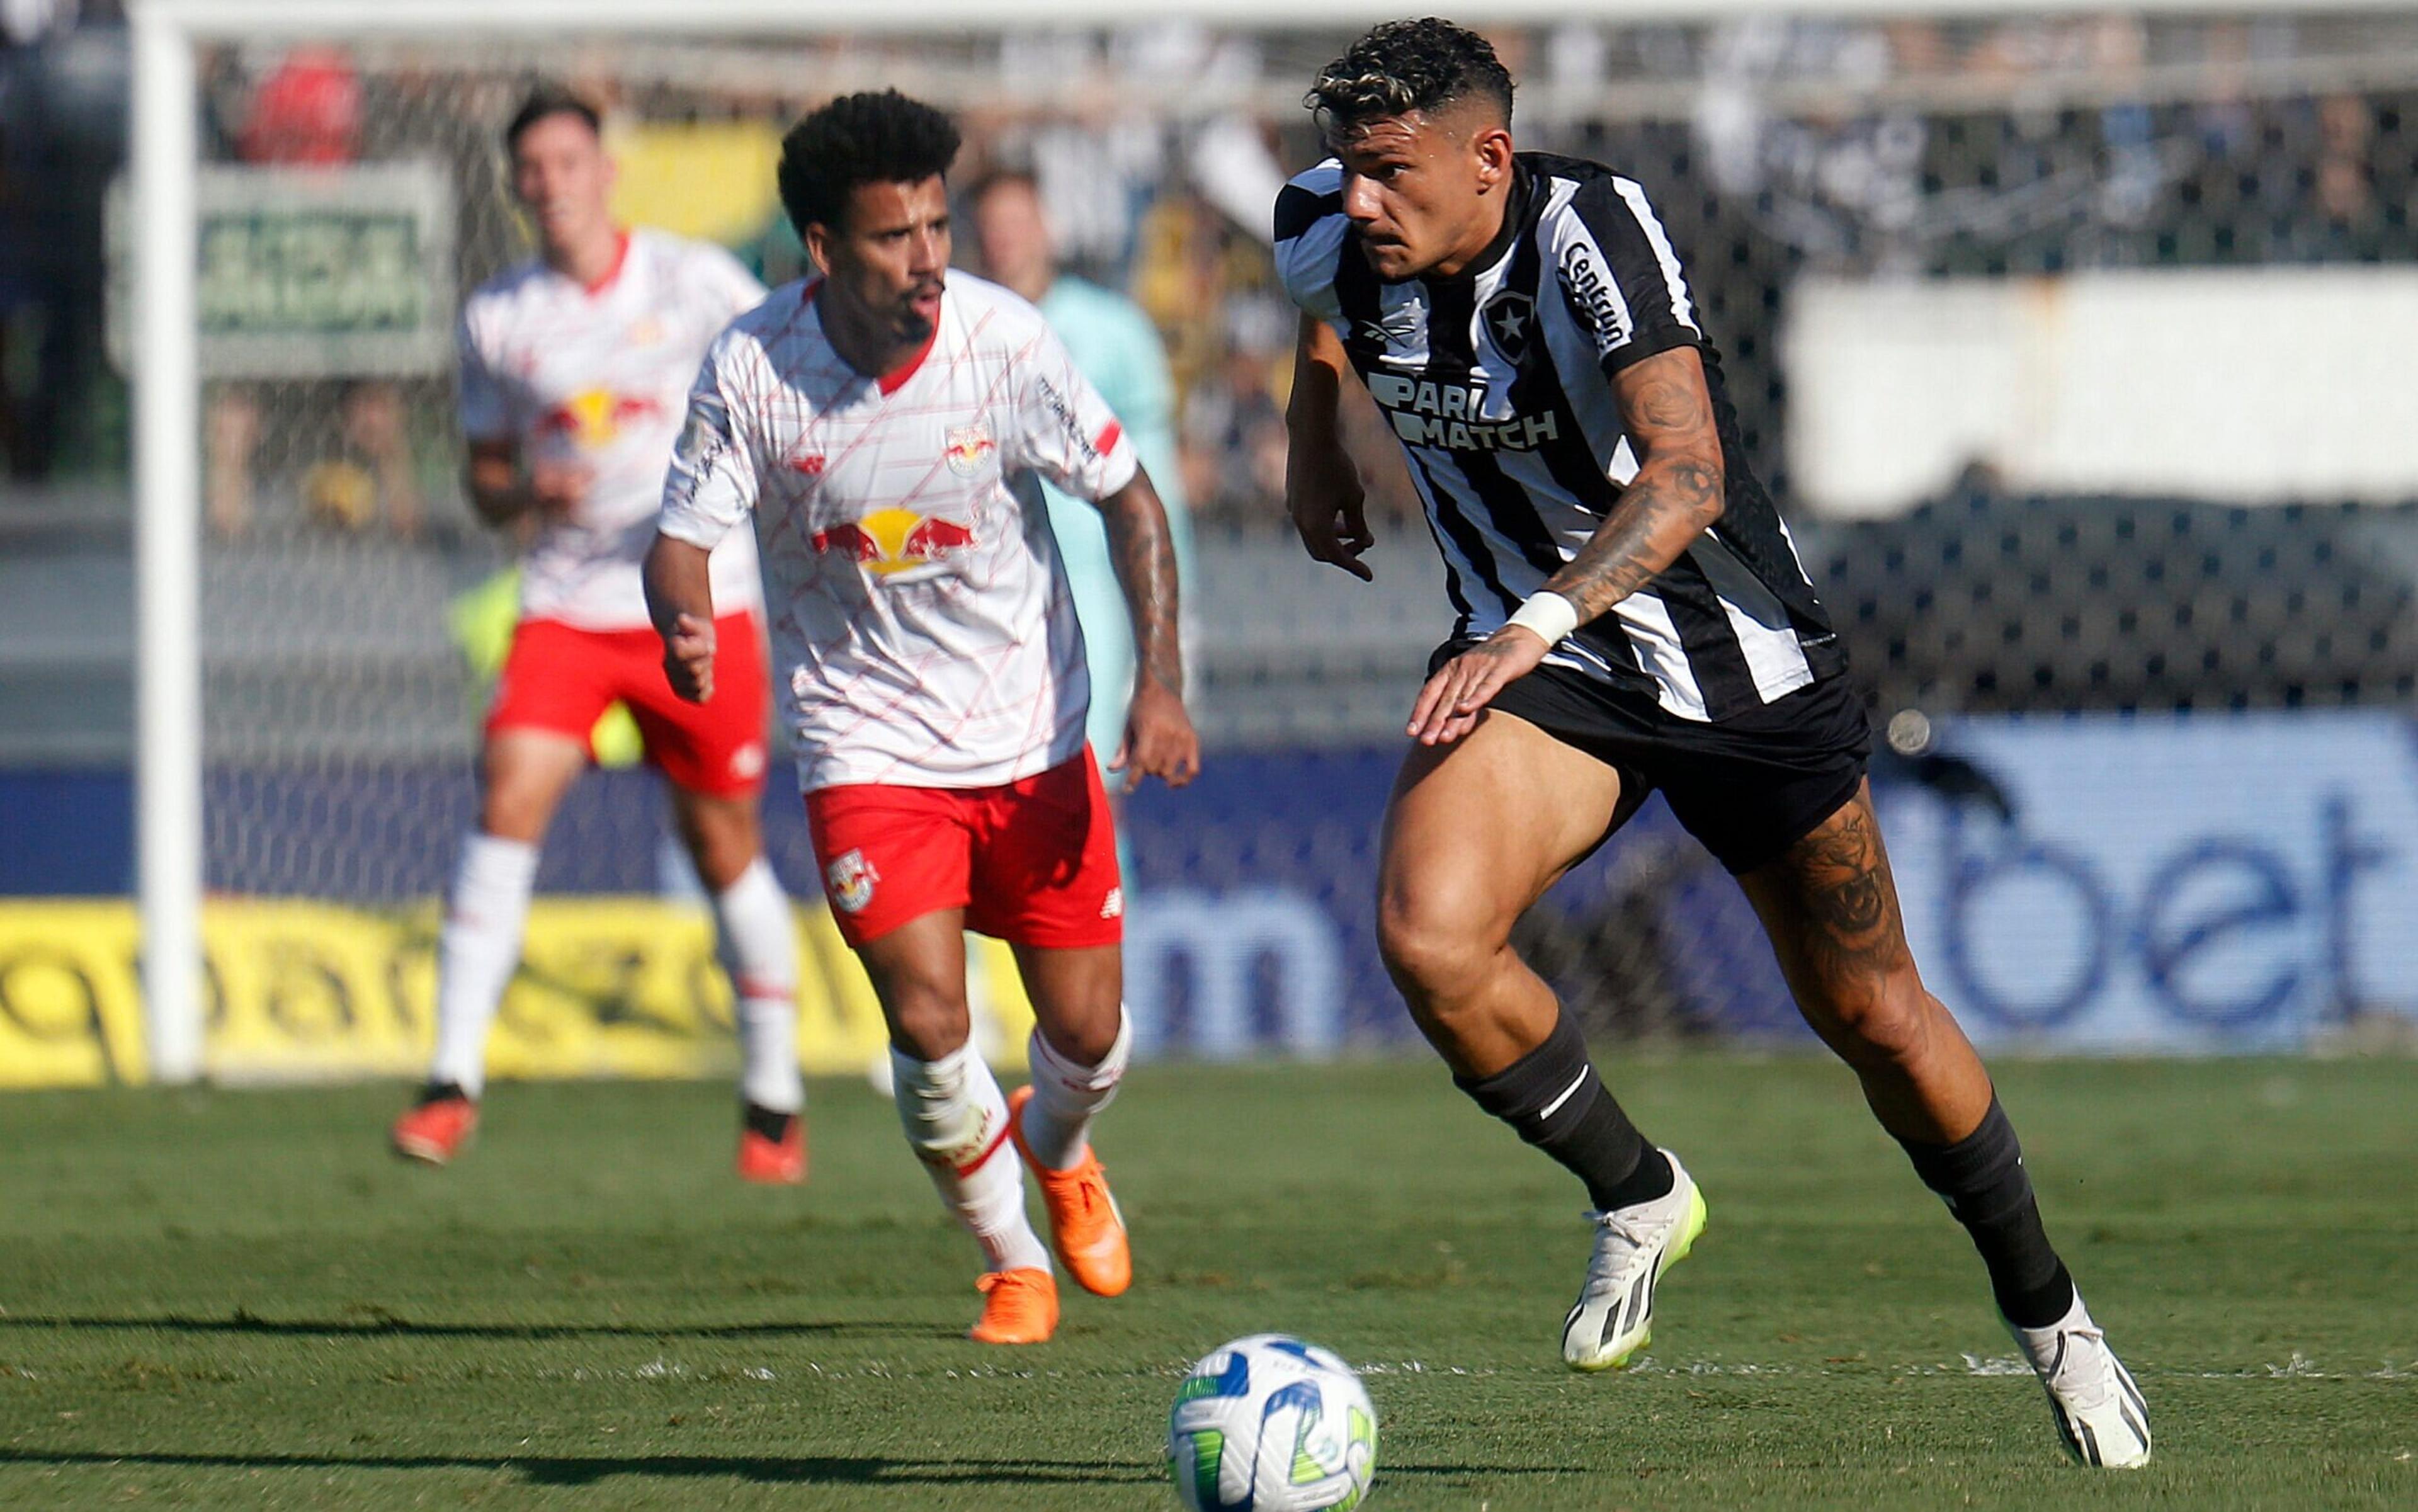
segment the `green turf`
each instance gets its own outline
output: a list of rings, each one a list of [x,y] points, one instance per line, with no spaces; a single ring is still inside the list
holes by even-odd
[[[730,1106],[712,1086],[561,1085],[498,1089],[481,1147],[451,1171],[401,1167],[379,1143],[398,1089],[0,1096],[0,1504],[1105,1508],[1172,1506],[1158,1458],[1166,1409],[1186,1362],[1232,1335],[1299,1331],[1365,1365],[1383,1423],[1376,1507],[2418,1506],[2418,1068],[2394,1061],[2012,1065],[1999,1070],[2057,1235],[2156,1411],[2157,1464],[2129,1476],[2067,1467],[2034,1383],[2016,1370],[1966,1245],[1828,1062],[1692,1058],[1624,1066],[1615,1077],[1646,1128],[1684,1152],[1709,1196],[1711,1229],[1660,1294],[1659,1337],[1636,1371],[1578,1379],[1557,1364],[1556,1330],[1584,1260],[1577,1184],[1469,1108],[1432,1064],[1138,1074],[1101,1139],[1137,1237],[1138,1284],[1118,1302],[1072,1296],[1059,1340],[1033,1351],[985,1350],[957,1336],[975,1312],[971,1245],[946,1226],[885,1105],[859,1084],[817,1089],[814,1184],[803,1191],[743,1190],[727,1172]]]

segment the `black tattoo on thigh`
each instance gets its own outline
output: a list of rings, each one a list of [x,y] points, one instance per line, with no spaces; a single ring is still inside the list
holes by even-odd
[[[1826,979],[1833,981],[1886,974],[1905,965],[1909,955],[1886,852],[1869,801],[1859,796],[1823,828],[1796,845],[1783,863],[1795,877],[1802,927],[1798,945],[1806,960]]]

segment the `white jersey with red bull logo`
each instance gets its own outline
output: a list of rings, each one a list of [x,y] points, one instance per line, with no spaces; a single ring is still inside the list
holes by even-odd
[[[653,532],[666,466],[681,425],[687,393],[707,347],[736,314],[760,302],[765,290],[733,256],[719,248],[642,229],[627,234],[612,272],[589,288],[536,260],[481,285],[464,303],[459,340],[459,407],[465,439],[515,442],[526,464],[551,462],[584,466],[594,476],[588,495],[566,519],[543,521],[523,559],[522,618],[563,621],[584,629],[626,630],[649,625],[639,570]],[[749,609],[761,602],[754,542],[741,538],[715,554],[712,566],[717,605]]]
[[[752,513],[768,587],[776,678],[785,678],[803,791],[853,783],[959,789],[1005,785],[1045,771],[1080,753],[1090,694],[1080,633],[1037,479],[1094,502],[1126,486],[1139,464],[1118,422],[1032,306],[999,285],[953,270],[928,347],[895,374],[873,379],[848,366],[823,334],[813,284],[785,285],[717,340],[697,377],[663,497],[662,533],[712,550]]]

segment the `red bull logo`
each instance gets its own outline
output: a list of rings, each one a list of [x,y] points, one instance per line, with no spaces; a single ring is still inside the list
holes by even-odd
[[[836,553],[856,562],[874,574],[885,577],[932,564],[942,556],[976,545],[976,538],[972,527],[941,517],[923,515],[911,511],[893,508],[870,512],[856,522],[834,525],[813,532],[810,543],[818,553]]]
[[[664,405],[652,397],[618,395],[603,389],[589,389],[573,396],[544,413],[538,425],[540,435],[567,438],[585,448],[597,449],[611,444],[628,424],[659,419],[664,413]]]
[[[996,452],[996,444],[987,426],[977,425],[952,429],[947,432],[943,457],[952,471],[962,477],[974,477],[986,459]]]

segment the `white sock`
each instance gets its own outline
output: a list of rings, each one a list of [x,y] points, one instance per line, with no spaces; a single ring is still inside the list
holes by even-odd
[[[895,1050],[891,1052],[897,1107],[910,1143],[929,1172],[942,1200],[977,1239],[992,1272],[1021,1268],[1050,1269],[1049,1256],[1027,1220],[1021,1167],[1008,1138],[1004,1098],[989,1069],[969,1044],[934,1061],[919,1061]]]
[[[537,847],[473,831],[463,842],[439,942],[436,1046],[429,1076],[431,1083],[453,1083],[474,1099],[483,1091],[485,1041],[502,997],[519,963],[538,859]]]
[[[795,1038],[797,970],[794,936],[788,900],[768,863],[759,855],[731,886],[712,898],[718,939],[718,956],[734,987],[736,1025],[742,1060],[742,1093],[749,1103],[773,1111],[795,1113],[804,1105]]]
[[[1050,1046],[1037,1027],[1030,1037],[1028,1055],[1033,1094],[1024,1108],[1022,1130],[1026,1143],[1040,1165],[1060,1171],[1080,1163],[1088,1147],[1088,1130],[1093,1120],[1112,1101],[1130,1057],[1131,1029],[1121,1004],[1120,1029],[1110,1047],[1097,1065],[1085,1069]]]

